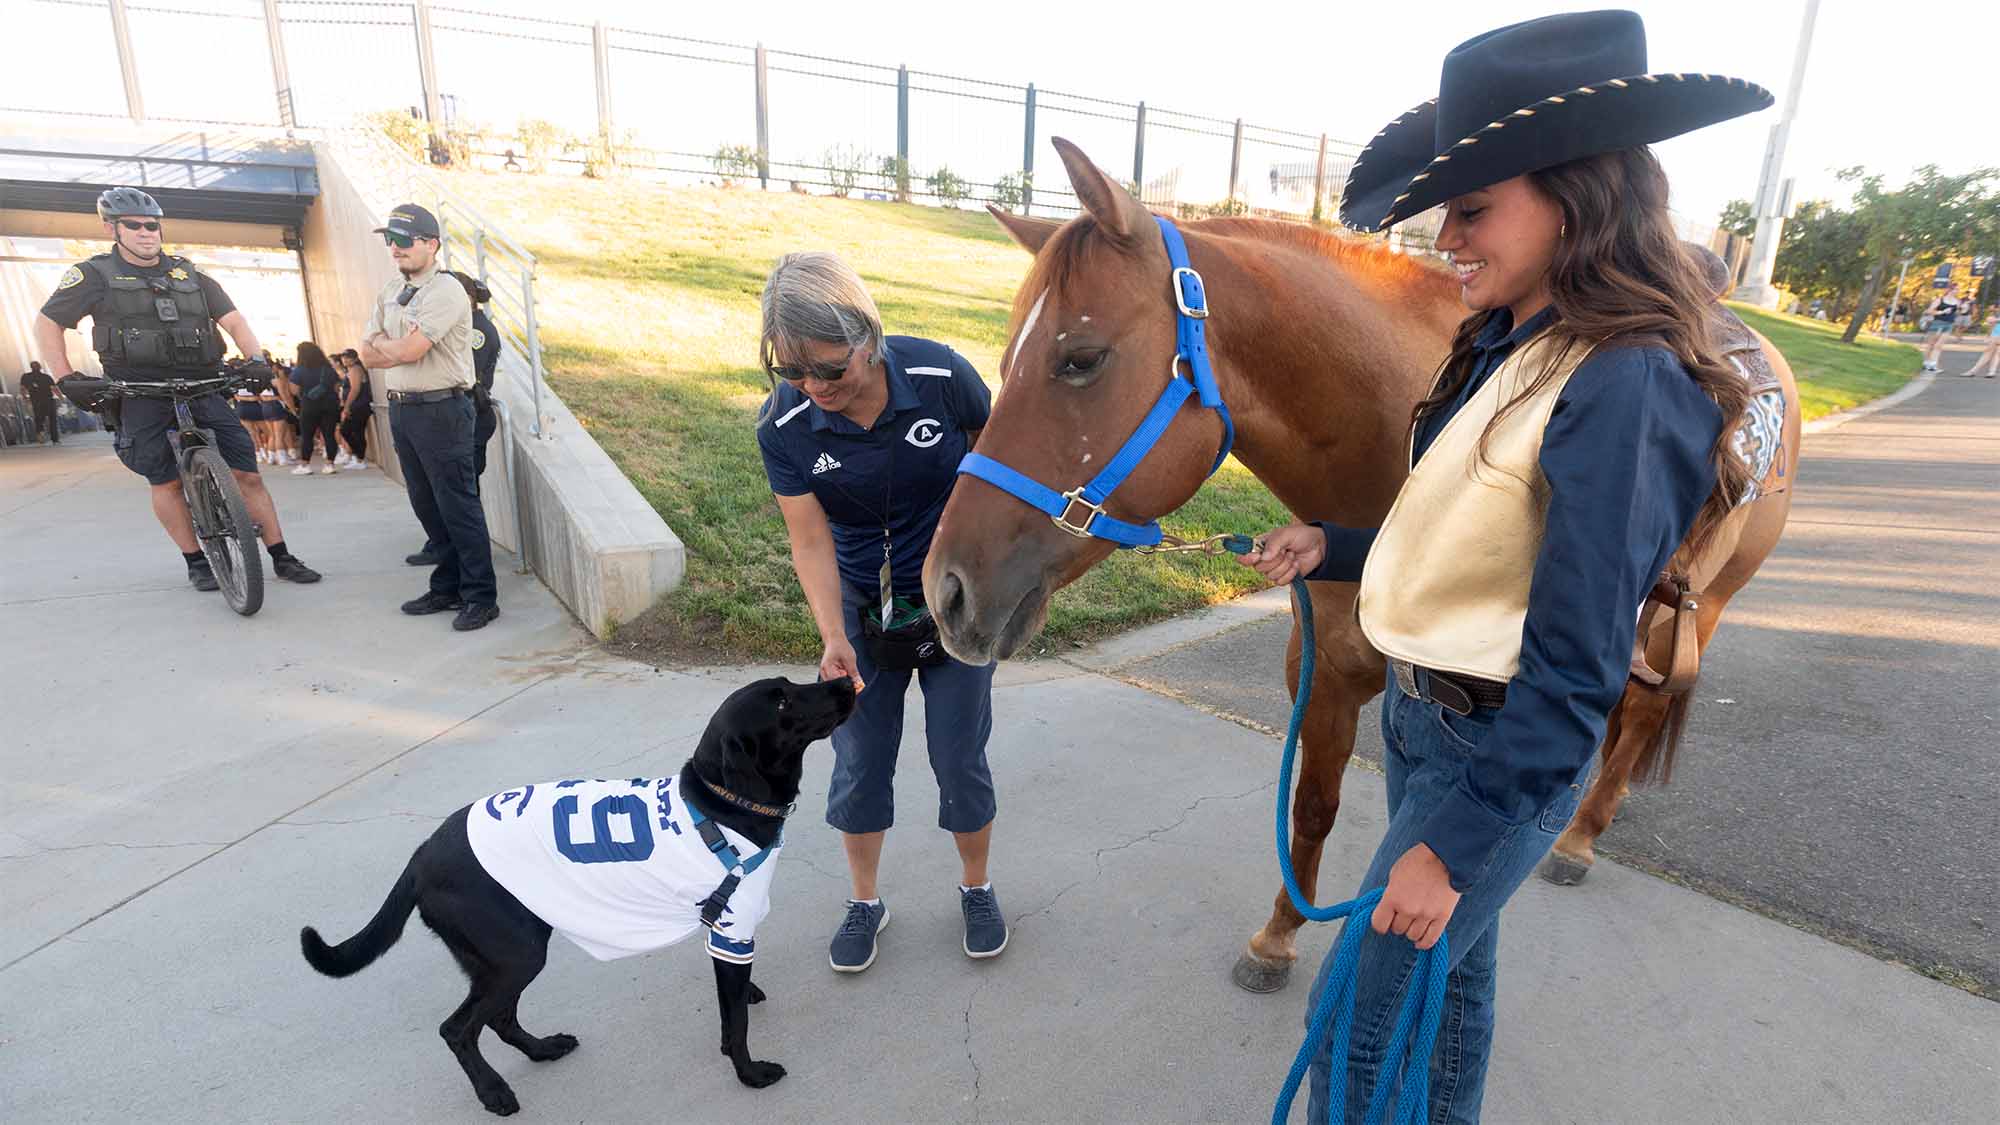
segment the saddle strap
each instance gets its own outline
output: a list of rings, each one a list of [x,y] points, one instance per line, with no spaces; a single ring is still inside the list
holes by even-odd
[[[1699,674],[1700,660],[1697,620],[1700,594],[1691,590],[1685,575],[1662,575],[1648,594],[1648,599],[1667,607],[1674,615],[1669,668],[1665,673],[1654,670],[1646,656],[1646,635],[1637,636],[1630,670],[1631,678],[1651,690],[1668,695],[1684,694],[1693,686]]]

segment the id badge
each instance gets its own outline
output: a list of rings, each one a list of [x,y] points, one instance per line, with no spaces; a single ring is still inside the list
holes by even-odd
[[[884,538],[884,557],[878,575],[878,583],[881,606],[881,619],[884,630],[888,628],[893,618],[892,609],[893,599],[890,532],[885,527]]]

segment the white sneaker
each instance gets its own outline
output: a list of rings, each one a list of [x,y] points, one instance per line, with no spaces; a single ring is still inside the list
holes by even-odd
[[[292,475],[310,475],[312,470],[309,464],[302,464],[292,469]]]
[[[331,463],[325,463],[320,470],[321,475],[330,475],[337,472],[336,466]]]
[[[258,463],[268,463],[268,456],[264,450],[260,449],[255,451],[255,456]]]
[[[336,468],[347,468],[352,462],[350,455],[343,451],[335,460],[334,464]]]

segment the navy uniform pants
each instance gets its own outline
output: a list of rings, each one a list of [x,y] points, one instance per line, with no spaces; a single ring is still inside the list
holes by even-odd
[[[894,821],[893,779],[903,731],[904,705],[913,669],[878,670],[869,654],[859,615],[866,595],[843,589],[843,619],[865,689],[858,697],[855,712],[830,736],[836,757],[828,798],[827,823],[844,833],[861,834],[887,830]],[[924,694],[929,760],[939,788],[938,826],[953,833],[975,832],[992,822],[997,808],[986,752],[992,721],[991,694],[995,665],[975,666],[948,659],[943,665],[913,670]]]
[[[430,578],[431,592],[460,598],[470,605],[497,605],[497,591],[489,537],[479,495],[473,455],[474,409],[469,397],[460,395],[429,403],[391,402],[390,411],[391,432],[412,507],[431,542],[445,545]]]

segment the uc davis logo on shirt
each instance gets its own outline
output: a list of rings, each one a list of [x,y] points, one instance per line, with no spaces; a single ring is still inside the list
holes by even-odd
[[[906,433],[906,441],[919,448],[928,448],[937,444],[942,439],[943,431],[942,424],[935,419],[926,417],[915,422]]]

